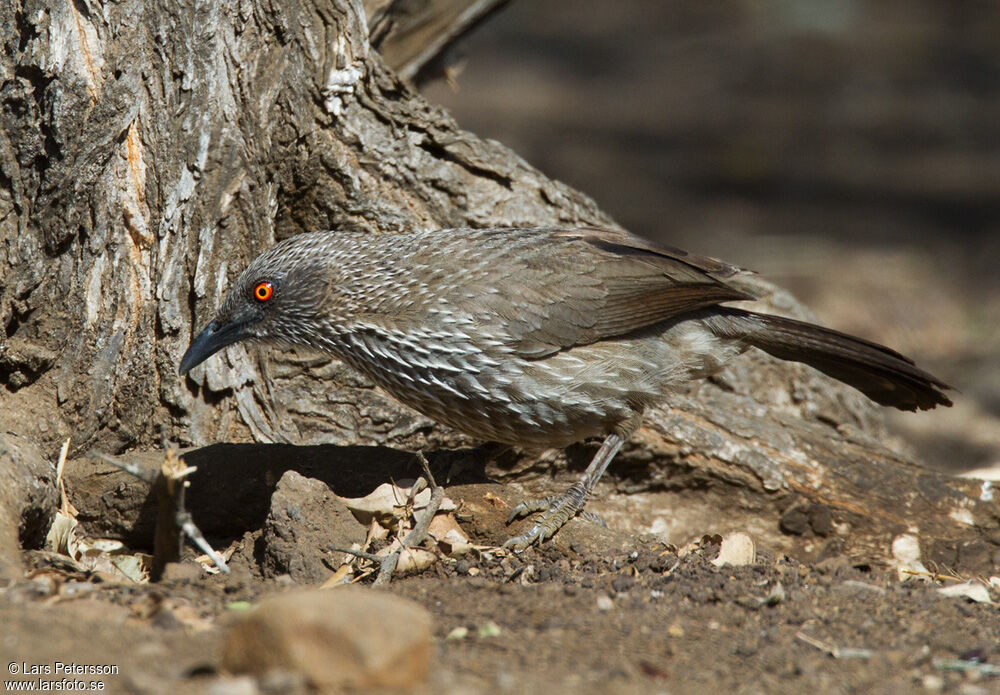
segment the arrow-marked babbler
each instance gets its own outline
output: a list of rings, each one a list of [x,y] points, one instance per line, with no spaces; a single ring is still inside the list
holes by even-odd
[[[245,339],[321,351],[348,363],[403,403],[433,419],[476,438],[531,448],[561,448],[587,438],[603,437],[603,443],[580,481],[559,496],[517,505],[510,518],[543,511],[534,527],[506,544],[519,549],[548,538],[579,511],[617,451],[639,425],[646,407],[664,401],[676,385],[714,374],[729,360],[753,346],[781,359],[802,362],[853,387],[878,403],[909,411],[952,404],[941,391],[949,387],[888,347],[808,323],[724,306],[726,302],[754,299],[726,281],[745,271],[723,262],[652,244],[625,232],[593,229],[534,228],[530,229],[454,229],[397,234],[307,233],[283,241],[260,255],[245,269],[208,326],[192,341],[179,366],[182,374],[226,346]]]

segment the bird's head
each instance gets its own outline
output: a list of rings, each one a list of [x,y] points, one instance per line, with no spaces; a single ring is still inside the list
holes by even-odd
[[[213,319],[192,341],[182,358],[179,369],[182,375],[225,347],[240,341],[248,340],[293,345],[307,344],[317,320],[318,310],[329,285],[318,252],[319,235],[308,234],[297,236],[280,243],[258,256],[242,273],[224,299]]]

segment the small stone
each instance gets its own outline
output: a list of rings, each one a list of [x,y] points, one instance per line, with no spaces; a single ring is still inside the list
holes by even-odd
[[[617,593],[624,593],[631,589],[635,585],[636,581],[632,576],[626,575],[618,575],[611,582],[612,589]]]
[[[212,683],[208,690],[208,695],[256,695],[260,692],[257,687],[256,680],[250,676],[242,676],[234,678],[222,678]]]
[[[394,687],[411,687],[426,680],[432,649],[431,615],[415,602],[385,593],[352,586],[326,590],[315,589],[296,591],[268,598],[231,627],[224,641],[222,662],[225,669],[234,674],[251,673],[260,677],[272,671],[290,671],[300,674],[311,687],[319,689]]]
[[[674,623],[668,627],[667,631],[669,636],[676,638],[680,638],[684,637],[685,633],[684,629],[678,624]]]
[[[829,506],[817,503],[810,506],[808,513],[810,527],[817,536],[824,537],[830,536],[834,530],[832,513]]]
[[[283,474],[274,491],[261,542],[263,547],[261,567],[265,577],[277,577],[286,573],[297,584],[317,584],[322,582],[334,571],[323,561],[332,559],[329,547],[349,548],[355,543],[362,543],[365,538],[365,528],[359,524],[344,502],[321,481],[305,477],[290,469]]]
[[[605,594],[603,594],[598,597],[596,602],[598,610],[602,612],[607,612],[611,610],[614,606],[614,602],[610,597]]]
[[[445,639],[451,641],[463,640],[468,636],[469,632],[468,628],[464,626],[459,626],[454,628],[446,635]]]
[[[162,581],[185,583],[197,581],[203,574],[202,565],[195,563],[172,562],[165,565],[162,577]]]
[[[958,690],[958,695],[988,695],[990,691],[980,685],[966,682],[959,685]]]
[[[779,521],[779,527],[782,532],[792,535],[804,535],[810,528],[810,520],[806,509],[800,506],[788,509],[781,517]]]
[[[928,674],[922,677],[922,686],[928,691],[934,693],[939,693],[943,691],[945,682],[943,677],[936,674]]]
[[[477,633],[480,638],[490,638],[499,636],[502,631],[499,625],[491,620],[479,626]]]

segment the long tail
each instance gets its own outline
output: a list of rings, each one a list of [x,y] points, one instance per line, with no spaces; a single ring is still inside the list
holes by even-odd
[[[846,334],[797,320],[729,308],[717,308],[704,323],[719,337],[739,340],[781,359],[804,363],[860,391],[877,403],[908,411],[931,409],[939,405],[949,406],[953,404],[941,390],[952,388],[914,365],[913,361],[887,347]]]

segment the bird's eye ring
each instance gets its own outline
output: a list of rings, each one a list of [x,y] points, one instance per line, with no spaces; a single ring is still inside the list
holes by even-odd
[[[253,294],[256,299],[261,302],[265,302],[270,299],[273,293],[272,283],[264,281],[257,284],[254,289]]]

